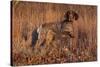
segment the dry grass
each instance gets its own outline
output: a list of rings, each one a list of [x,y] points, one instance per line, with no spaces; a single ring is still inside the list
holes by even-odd
[[[97,59],[97,14],[96,16],[97,10],[96,12],[97,7],[95,6],[90,6],[84,5],[86,6],[78,5],[71,5],[61,4],[41,3],[23,2],[18,2],[15,6],[14,4],[10,7],[12,7],[12,65],[21,65],[38,64],[45,64],[58,63],[75,62],[92,61],[96,61]],[[73,38],[73,43],[69,48],[66,44],[66,43],[65,39],[54,41],[53,41],[51,45],[46,46],[46,45],[43,47],[39,47],[34,50],[32,44],[32,34],[33,30],[41,24],[45,23],[56,22],[63,20],[63,17],[66,11],[69,11],[67,10],[72,10],[76,11],[79,15],[79,17],[78,21],[75,21],[73,25],[74,25],[74,32],[75,38]]]

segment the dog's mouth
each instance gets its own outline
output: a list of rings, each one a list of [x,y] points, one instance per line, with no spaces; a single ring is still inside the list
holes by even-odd
[[[68,19],[67,22],[73,23],[73,20]]]
[[[71,20],[69,20],[67,21],[72,23],[74,21]]]

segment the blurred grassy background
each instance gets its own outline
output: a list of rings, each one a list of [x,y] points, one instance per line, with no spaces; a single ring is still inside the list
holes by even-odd
[[[32,31],[41,24],[46,23],[56,22],[60,21],[64,19],[64,17],[63,17],[66,11],[67,12],[68,10],[72,10],[77,12],[79,16],[79,19],[76,21],[75,21],[73,25],[74,25],[74,32],[75,38],[73,39],[73,43],[72,47],[77,49],[82,52],[82,51],[85,52],[89,52],[92,57],[92,60],[96,60],[97,58],[96,59],[97,53],[97,7],[95,6],[89,5],[91,6],[87,5],[81,5],[65,4],[61,4],[47,3],[31,2],[26,2],[22,1],[16,2],[17,1],[13,2],[11,8],[12,6],[12,51],[13,59],[14,59],[13,64],[18,64],[16,65],[23,63],[21,64],[26,64],[29,62],[20,61],[20,62],[18,61],[17,63],[18,58],[14,58],[15,55],[15,54],[19,56],[18,54],[30,56],[30,57],[33,56],[32,52],[32,48],[30,47],[32,39]],[[27,41],[24,41],[22,35],[23,35],[22,32],[26,32],[24,33],[28,36]]]

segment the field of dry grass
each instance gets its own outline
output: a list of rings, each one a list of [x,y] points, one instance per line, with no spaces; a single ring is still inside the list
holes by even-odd
[[[34,65],[41,64],[45,64],[62,63],[78,62],[89,61],[96,61],[97,59],[97,7],[95,6],[84,5],[80,5],[62,4],[45,3],[29,2],[19,2],[17,3],[12,3],[12,7],[11,5],[12,11],[12,33],[11,31],[12,35],[12,54],[11,59],[12,57],[12,62],[11,60],[12,65],[23,65],[36,64]],[[72,10],[77,12],[79,16],[79,18],[78,20],[74,22],[73,27],[74,25],[74,32],[75,38],[73,38],[73,44],[68,48],[63,47],[66,43],[63,39],[61,44],[55,41],[50,45],[43,47],[45,48],[39,47],[38,50],[38,54],[34,53],[34,50],[32,44],[32,33],[35,28],[39,27],[39,25],[45,23],[58,22],[62,20],[64,15],[67,10]]]

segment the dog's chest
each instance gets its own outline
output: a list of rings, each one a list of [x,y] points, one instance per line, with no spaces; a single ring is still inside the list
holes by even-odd
[[[68,32],[73,31],[73,27],[71,23],[64,23],[62,26],[62,31],[70,31]]]

